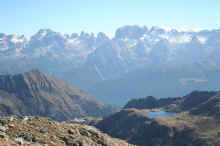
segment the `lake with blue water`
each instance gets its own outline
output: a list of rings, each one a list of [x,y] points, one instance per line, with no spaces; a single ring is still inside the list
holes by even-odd
[[[154,112],[149,112],[148,111],[147,116],[151,118],[162,117],[171,117],[175,115],[175,113],[168,112],[164,111],[156,111]]]

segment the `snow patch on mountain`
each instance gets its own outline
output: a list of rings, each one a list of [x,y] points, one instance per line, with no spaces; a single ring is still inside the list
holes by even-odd
[[[207,38],[201,36],[197,36],[198,41],[202,44],[205,44],[207,40]]]
[[[171,43],[188,43],[192,40],[192,36],[187,34],[176,36],[171,36],[164,34],[158,36],[160,36],[160,37],[167,40]]]
[[[105,80],[105,79],[101,72],[95,63],[94,67],[97,73],[101,79],[101,80]]]
[[[16,44],[17,43],[23,43],[25,41],[24,38],[20,38],[14,35],[13,35],[10,41],[11,41],[11,42]]]
[[[38,34],[38,40],[40,40],[46,36],[48,32],[48,30],[40,30]]]
[[[195,61],[200,61],[203,59],[210,60],[209,56],[214,56],[215,62],[217,59],[218,49],[220,45],[218,39],[220,35],[220,31],[216,30],[202,31],[201,30],[185,31],[174,28],[153,27],[149,29],[145,27],[136,26],[125,26],[118,29],[115,36],[111,39],[103,33],[99,33],[96,35],[83,32],[79,34],[74,33],[70,35],[57,32],[47,29],[41,29],[29,40],[22,36],[0,34],[0,56],[16,56],[14,57],[24,56],[31,62],[32,58],[41,60],[42,57],[53,59],[57,58],[53,63],[60,61],[67,64],[71,64],[74,66],[82,65],[87,66],[86,62],[92,62],[92,65],[99,63],[110,67],[98,68],[98,64],[95,68],[96,71],[99,71],[100,77],[104,71],[104,73],[108,72],[106,68],[114,69],[123,66],[122,72],[131,68],[135,68],[141,64],[149,64],[153,62],[164,63],[176,62],[184,64],[187,60],[187,63]],[[182,55],[184,54],[188,59],[186,60]],[[65,68],[71,68],[70,66]]]
[[[69,45],[79,45],[80,43],[80,41],[76,38],[72,39],[67,39],[68,46]]]

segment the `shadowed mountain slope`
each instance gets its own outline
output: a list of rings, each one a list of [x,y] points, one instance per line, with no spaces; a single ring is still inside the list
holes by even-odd
[[[140,146],[210,146],[208,145],[216,146],[220,146],[220,123],[219,125],[220,117],[220,93],[216,91],[195,91],[182,97],[174,98],[169,98],[157,99],[151,96],[145,98],[139,99],[134,99],[128,102],[125,107],[121,111],[111,115],[98,122],[96,126],[104,132],[114,137],[124,139],[131,143],[136,144]]]
[[[66,120],[71,119],[75,117],[92,116],[97,117],[101,117],[109,114],[115,111],[114,107],[105,105],[101,102],[93,98],[89,94],[82,92],[82,91],[70,86],[63,81],[55,78],[51,78],[42,73],[37,70],[33,70],[23,74],[13,75],[0,75],[0,110],[1,114],[8,115],[14,114],[19,115],[37,115],[51,118],[55,120]]]
[[[205,146],[209,145],[207,140],[202,139],[198,134],[196,127],[192,127],[187,124],[178,125],[178,124],[173,125],[161,122],[164,120],[152,119],[147,116],[146,111],[139,110],[135,109],[125,109],[108,117],[104,119],[97,124],[97,127],[106,133],[114,137],[123,139],[131,143],[135,144],[139,146],[196,146]],[[165,119],[165,121],[169,121],[171,123],[176,122],[181,123],[175,119],[169,119]],[[213,145],[216,146],[218,145]]]

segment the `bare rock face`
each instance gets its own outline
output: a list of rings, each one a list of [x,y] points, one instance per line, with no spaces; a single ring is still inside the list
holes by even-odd
[[[14,116],[12,117],[1,117],[0,122],[1,127],[0,130],[0,143],[7,145],[44,145],[57,146],[55,145],[64,146],[120,146],[134,146],[124,141],[117,139],[112,138],[107,135],[102,133],[94,127],[78,124],[73,124],[62,122],[56,122],[51,120],[47,118],[33,117],[18,117]]]
[[[42,73],[37,70],[33,70],[23,74],[13,75],[0,75],[0,111],[2,115],[36,115],[45,117],[49,117],[55,120],[61,121],[64,120],[69,120],[78,117],[90,116],[99,117],[105,116],[115,111],[114,107],[105,105],[101,102],[93,98],[89,94],[85,93],[80,90],[70,86],[63,81],[55,78],[51,78]]]

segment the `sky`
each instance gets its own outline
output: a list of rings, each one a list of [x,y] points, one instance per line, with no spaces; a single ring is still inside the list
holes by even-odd
[[[113,36],[117,28],[126,25],[138,25],[150,27],[155,26],[183,28],[188,28],[192,29],[205,28],[207,29],[220,28],[220,0],[0,0],[0,33],[14,34],[30,36],[37,32],[40,29],[44,29],[49,28],[55,31],[70,34],[74,32],[79,33],[82,31],[89,32],[93,32],[96,34],[99,32],[103,32],[110,36]]]

